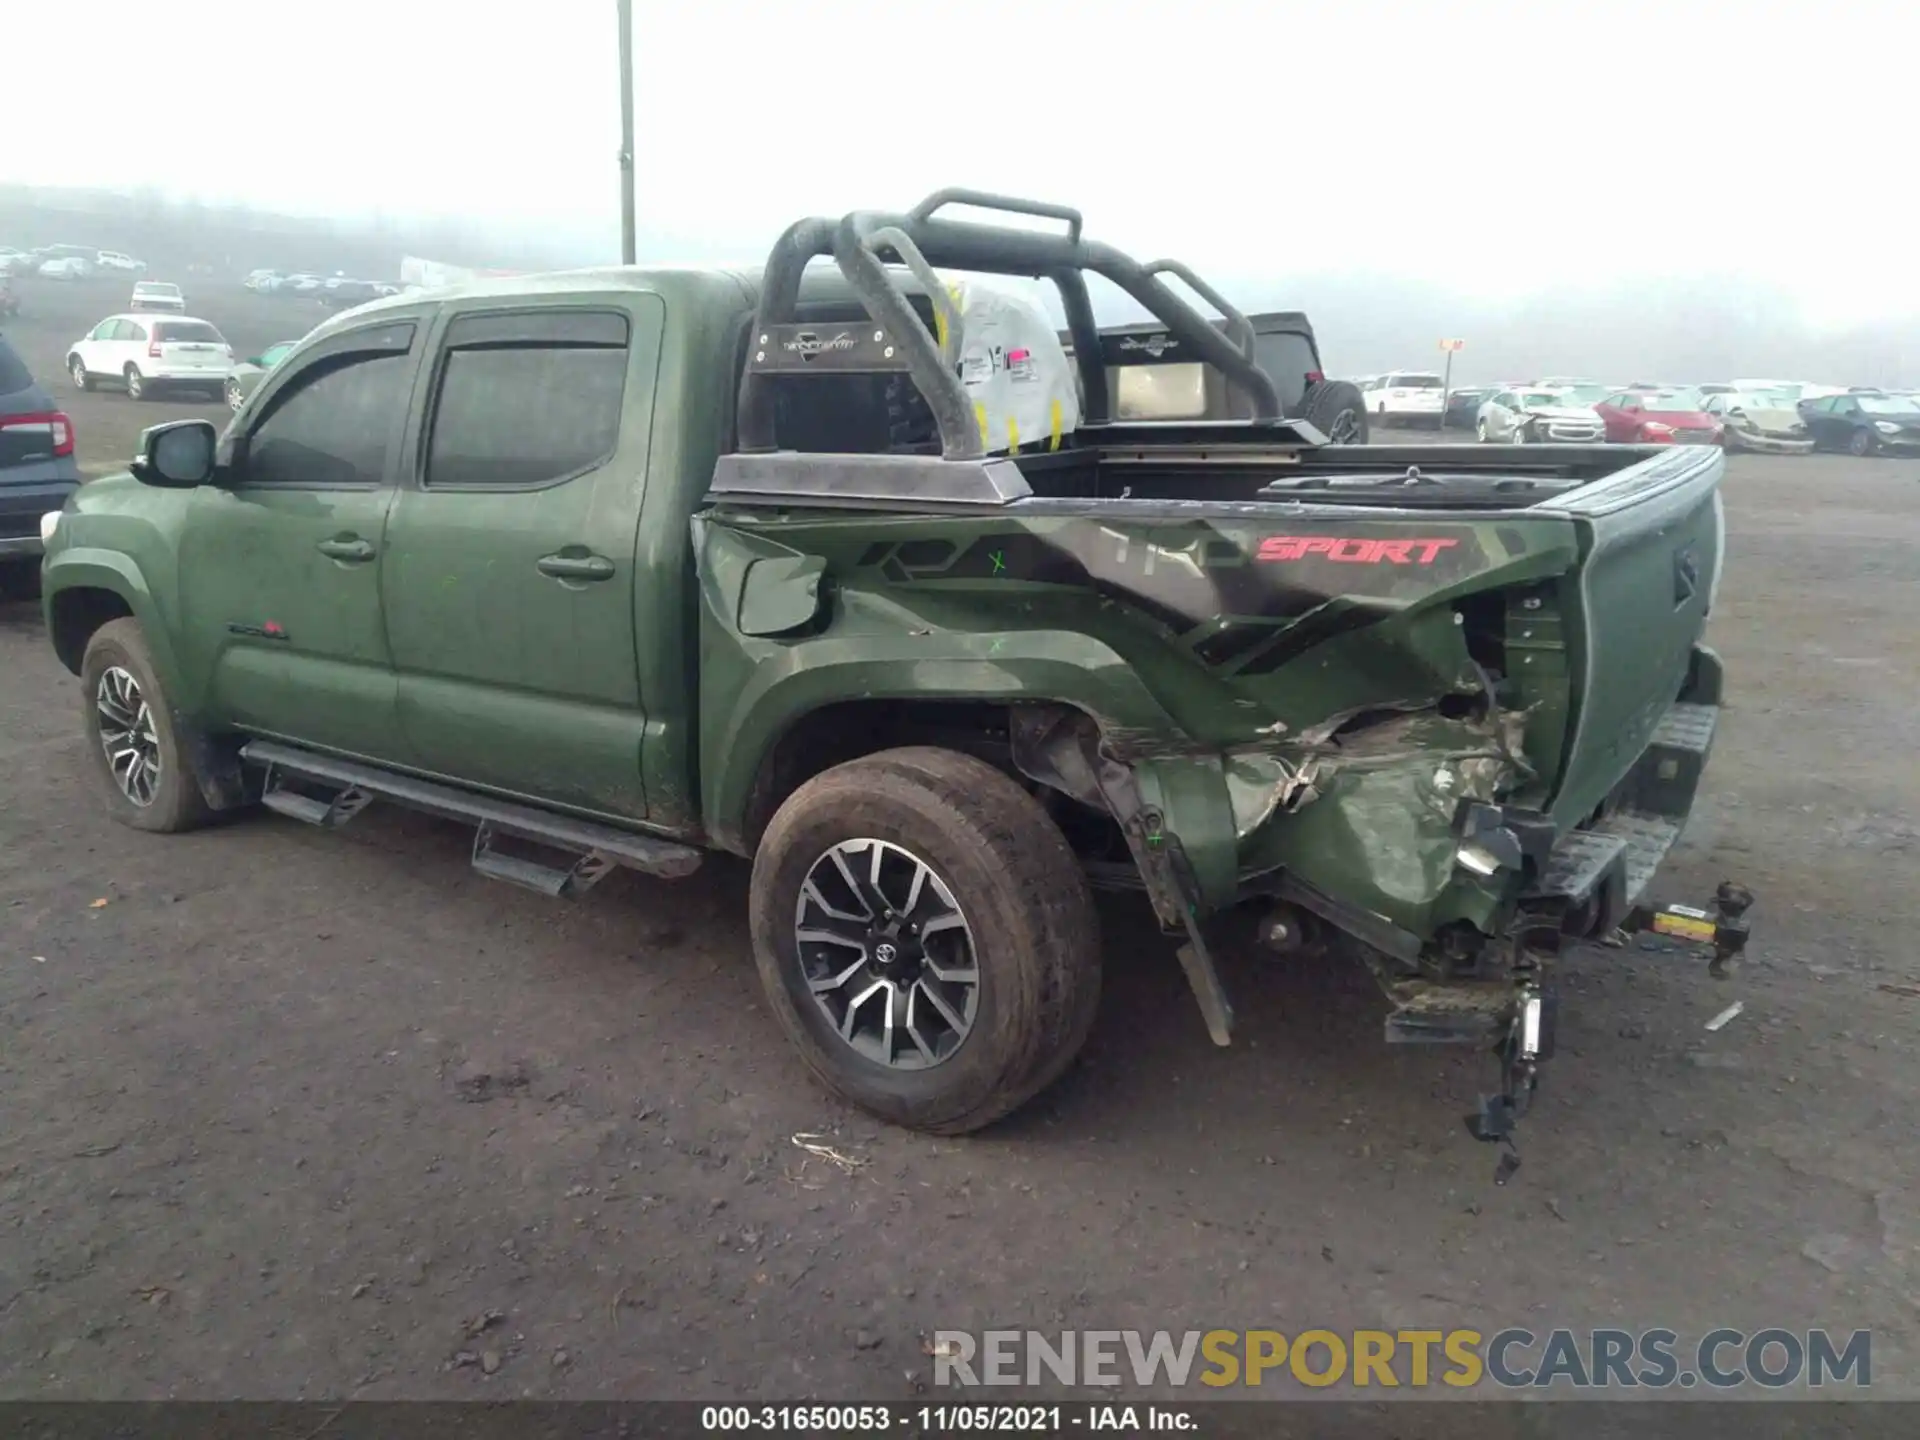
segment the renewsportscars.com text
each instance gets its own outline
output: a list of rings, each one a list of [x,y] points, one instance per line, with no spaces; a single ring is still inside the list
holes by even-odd
[[[1866,1387],[1871,1384],[1871,1333],[1771,1328],[1750,1332],[1721,1328],[1687,1341],[1670,1329],[1533,1330],[1510,1328],[1488,1333],[1472,1330],[1155,1331],[937,1331],[933,1337],[934,1383],[944,1386],[1137,1386],[1409,1388],[1592,1389]]]

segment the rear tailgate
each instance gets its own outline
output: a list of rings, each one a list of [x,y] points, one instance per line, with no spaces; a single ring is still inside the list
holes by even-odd
[[[1583,549],[1575,605],[1567,631],[1574,719],[1550,811],[1563,831],[1591,815],[1639,759],[1686,685],[1721,566],[1725,527],[1719,489],[1725,465],[1718,447],[1686,447],[1574,493],[1552,510],[1573,520]]]
[[[223,376],[232,363],[231,349],[216,328],[202,321],[162,321],[155,322],[152,349],[157,351],[163,373],[174,375],[202,371]]]

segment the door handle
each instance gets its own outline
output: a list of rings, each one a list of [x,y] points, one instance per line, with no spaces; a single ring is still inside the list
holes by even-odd
[[[318,542],[317,549],[324,555],[338,561],[356,563],[373,559],[376,549],[370,542],[355,536],[340,536]]]
[[[600,581],[612,578],[616,569],[612,561],[596,555],[573,555],[557,553],[542,557],[536,562],[540,573],[556,579],[571,581]]]

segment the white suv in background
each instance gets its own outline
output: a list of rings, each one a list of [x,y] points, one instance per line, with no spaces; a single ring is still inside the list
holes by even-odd
[[[122,252],[103,250],[97,252],[95,263],[96,269],[138,273],[143,273],[146,268],[145,263]]]
[[[122,384],[131,399],[148,399],[162,389],[198,388],[217,396],[224,394],[225,379],[234,362],[231,346],[212,323],[191,317],[157,317],[146,314],[123,314],[109,317],[70,347],[66,365],[75,387],[87,391],[102,379]]]
[[[179,285],[168,282],[140,281],[133,286],[130,303],[131,310],[167,310],[184,314],[185,300]]]
[[[1425,372],[1393,372],[1371,379],[1363,393],[1369,415],[1381,424],[1424,425],[1440,426],[1443,412],[1444,390],[1442,378],[1437,374]]]

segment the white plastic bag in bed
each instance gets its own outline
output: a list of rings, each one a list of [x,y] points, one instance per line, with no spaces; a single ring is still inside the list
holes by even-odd
[[[1030,297],[1005,288],[993,287],[970,276],[947,282],[961,320],[958,354],[960,378],[972,402],[988,453],[1013,453],[1025,449],[1057,449],[1079,420],[1077,385],[1065,348],[1042,306]],[[944,344],[946,324],[942,315],[938,324]]]

